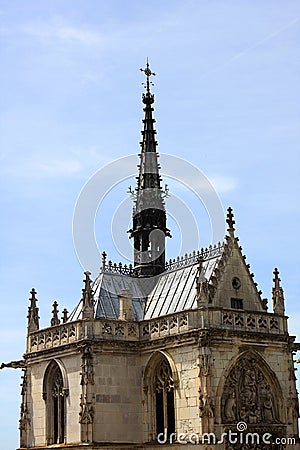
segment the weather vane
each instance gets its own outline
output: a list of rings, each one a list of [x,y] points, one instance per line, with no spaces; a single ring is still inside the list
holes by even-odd
[[[151,71],[148,60],[148,57],[147,59],[146,67],[145,69],[141,68],[140,71],[144,72],[146,76],[146,83],[142,83],[142,84],[145,88],[148,94],[149,92],[150,94],[150,85],[152,86],[154,85],[153,82],[150,81],[150,76],[153,76],[157,75],[155,73]]]

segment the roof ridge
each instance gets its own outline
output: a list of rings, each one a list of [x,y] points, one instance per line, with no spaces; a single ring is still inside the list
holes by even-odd
[[[218,244],[212,245],[206,248],[201,248],[201,250],[195,251],[195,250],[191,253],[180,256],[177,256],[177,258],[171,259],[166,264],[166,271],[170,271],[179,268],[184,267],[198,263],[200,257],[203,261],[211,259],[222,255],[225,243],[218,242]]]
[[[205,262],[205,260],[209,260],[222,255],[223,251],[224,251],[225,243],[218,242],[218,244],[210,245],[206,248],[201,248],[201,250],[194,251],[181,256],[177,256],[177,258],[171,259],[165,264],[165,271],[161,273],[167,272],[180,268],[189,266],[198,263],[199,258],[202,258]],[[101,273],[114,273],[135,277],[135,275],[132,264],[122,264],[122,262],[114,263],[110,260],[106,263],[106,254],[104,251],[102,254],[102,262]]]

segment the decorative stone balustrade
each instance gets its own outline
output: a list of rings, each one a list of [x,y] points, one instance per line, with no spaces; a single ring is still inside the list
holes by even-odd
[[[45,350],[62,345],[69,344],[83,339],[85,334],[85,324],[90,324],[90,332],[93,338],[101,340],[146,341],[183,333],[189,330],[200,328],[204,326],[210,328],[216,328],[229,330],[278,334],[286,332],[286,318],[281,316],[270,313],[265,313],[241,311],[237,311],[230,309],[220,310],[209,308],[204,310],[188,310],[158,318],[139,322],[122,320],[108,319],[96,319],[88,322],[79,320],[74,322],[66,323],[51,327],[31,333],[29,336],[29,346],[28,351],[32,352]]]
[[[110,319],[97,319],[90,321],[92,337],[98,340],[121,340],[130,341],[149,340],[181,333],[196,327],[197,311],[191,310],[159,318],[140,322]],[[86,321],[79,321],[67,323],[37,331],[29,335],[29,345],[28,352],[41,351],[61,345],[67,344],[78,341],[84,338]]]
[[[257,312],[238,311],[228,310],[221,311],[212,311],[212,322],[218,326],[225,329],[253,331],[262,333],[262,332],[274,334],[284,333],[286,330],[286,320],[284,317],[270,313],[264,314]]]
[[[94,328],[95,338],[99,339],[110,340],[115,340],[138,341],[139,339],[139,323],[134,321],[117,320],[107,319],[98,319],[94,321]]]
[[[30,334],[29,337],[30,347],[27,351],[39,351],[58,346],[70,343],[76,341],[80,338],[81,324],[78,320],[77,322],[73,322],[61,324],[56,326],[49,327]]]
[[[141,322],[140,325],[140,339],[143,340],[152,339],[156,339],[161,337],[165,337],[170,335],[179,334],[193,328],[197,326],[196,319],[197,321],[197,311],[193,310],[190,310],[170,315]]]

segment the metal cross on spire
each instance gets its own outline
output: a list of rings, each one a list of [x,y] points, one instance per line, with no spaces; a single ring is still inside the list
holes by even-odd
[[[150,85],[153,86],[154,84],[150,81],[150,77],[156,75],[155,73],[151,71],[148,60],[148,58],[147,57],[146,67],[145,69],[141,68],[140,71],[144,72],[146,76],[146,83],[142,83],[143,86],[145,87],[147,94],[150,93]]]

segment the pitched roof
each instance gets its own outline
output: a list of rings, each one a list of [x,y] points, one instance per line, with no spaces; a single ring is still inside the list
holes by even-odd
[[[132,277],[126,270],[123,274],[121,268],[117,272],[116,266],[110,265],[103,269],[94,282],[93,286],[95,306],[95,318],[103,318],[118,319],[120,310],[118,294],[123,290],[129,290],[132,296],[133,314],[134,320],[144,320],[197,307],[196,300],[196,281],[198,273],[198,260],[201,255],[203,259],[201,275],[205,279],[209,281],[222,255],[224,248],[223,243],[219,245],[181,258],[169,262],[165,271],[161,274],[150,278]],[[82,305],[80,301],[68,320],[76,320],[81,318],[81,313]]]
[[[196,298],[196,280],[198,273],[198,262],[193,262],[188,265],[188,260],[182,260],[182,266],[165,272],[160,275],[154,288],[147,298],[144,319],[148,319],[197,307]],[[204,275],[205,279],[209,280],[218,262],[220,255],[216,256],[216,255],[206,260],[203,263],[202,275]]]

